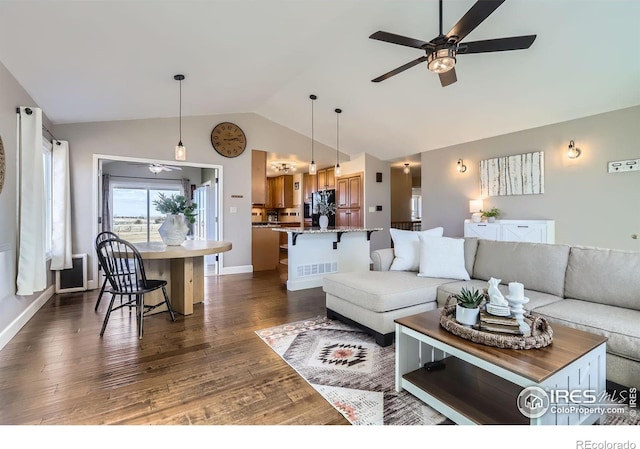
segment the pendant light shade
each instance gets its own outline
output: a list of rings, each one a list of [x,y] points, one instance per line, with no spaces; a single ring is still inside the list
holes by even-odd
[[[316,175],[317,169],[314,158],[314,121],[313,108],[314,110],[313,104],[317,97],[317,96],[312,94],[309,98],[312,100],[311,103],[311,162],[309,166],[309,175]]]
[[[181,138],[181,87],[182,81],[186,77],[183,75],[179,74],[174,76],[174,79],[180,82],[179,107],[179,141],[175,149],[175,160],[183,161],[186,160],[186,148],[183,144]]]
[[[341,172],[341,170],[339,162],[339,115],[342,111],[341,109],[337,108],[336,110],[335,108],[336,116],[336,125],[337,129],[336,136],[337,136],[336,141],[336,157],[335,176],[340,176]]]

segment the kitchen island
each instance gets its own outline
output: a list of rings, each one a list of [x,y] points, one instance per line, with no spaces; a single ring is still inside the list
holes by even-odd
[[[286,232],[288,239],[288,268],[287,289],[292,291],[318,287],[321,287],[324,275],[338,272],[361,271],[369,271],[371,262],[370,255],[370,237],[372,233],[384,229],[377,227],[332,227],[325,229],[315,228],[290,227],[288,228],[272,228],[273,232]]]

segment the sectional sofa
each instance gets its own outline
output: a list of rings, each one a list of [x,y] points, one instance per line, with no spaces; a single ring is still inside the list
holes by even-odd
[[[397,257],[392,247],[372,252],[373,270],[359,273],[338,273],[326,276],[323,283],[328,317],[356,324],[374,335],[377,343],[384,346],[392,343],[395,329],[394,319],[442,307],[450,294],[458,293],[462,287],[484,289],[491,277],[501,279],[500,288],[505,296],[508,292],[507,283],[516,281],[525,284],[525,294],[530,300],[525,307],[530,313],[544,316],[552,324],[556,323],[607,336],[607,379],[624,386],[633,387],[640,386],[640,252],[636,252],[556,244],[503,242],[471,238],[461,239],[449,239],[442,237],[442,241],[456,240],[458,256],[465,272],[448,277],[425,276],[421,267],[416,271],[408,269],[392,269]]]

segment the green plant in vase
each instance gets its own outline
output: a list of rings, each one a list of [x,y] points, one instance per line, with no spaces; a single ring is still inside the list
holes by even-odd
[[[464,288],[462,288],[460,293],[453,295],[454,299],[456,299],[458,305],[465,308],[470,309],[474,309],[479,307],[485,298],[485,294],[475,289],[471,290]]]
[[[187,203],[186,198],[182,195],[173,194],[168,197],[162,193],[158,193],[158,199],[154,200],[153,203],[157,211],[164,214],[175,215],[183,214],[186,219],[192,224],[195,223],[195,217],[197,214],[193,212],[196,208],[196,203]]]
[[[480,309],[480,306],[485,299],[485,295],[476,289],[471,290],[462,287],[461,292],[452,296],[457,301],[456,310],[456,321],[463,325],[472,326],[477,323]]]
[[[485,211],[481,210],[482,217],[486,217],[488,222],[494,222],[497,217],[501,214],[501,211],[497,208],[493,207],[495,208],[489,209],[491,210]]]

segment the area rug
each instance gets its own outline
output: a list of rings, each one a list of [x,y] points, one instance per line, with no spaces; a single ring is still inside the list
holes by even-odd
[[[395,392],[395,346],[380,347],[371,336],[351,326],[322,317],[301,321],[258,331],[257,335],[293,368],[353,425],[428,425],[448,422],[445,417],[405,391],[399,393]]]
[[[299,374],[353,425],[426,425],[453,424],[448,419],[406,391],[395,392],[395,344],[381,348],[371,336],[352,326],[320,316],[314,318],[256,331],[257,335]],[[607,416],[602,422],[606,425],[639,425],[640,421],[634,410],[629,413]]]

